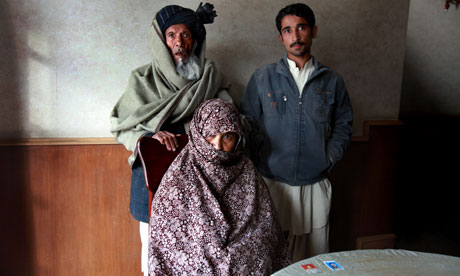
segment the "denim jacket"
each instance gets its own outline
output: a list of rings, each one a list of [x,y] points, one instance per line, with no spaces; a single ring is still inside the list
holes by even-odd
[[[317,62],[313,57],[314,70],[304,87],[301,95],[290,71],[285,57],[277,63],[265,66],[257,70],[252,76],[248,84],[241,103],[241,112],[250,124],[249,144],[251,156],[259,171],[263,176],[295,186],[310,184],[323,180],[335,163],[340,160],[351,139],[353,115],[351,103],[343,80],[335,71]]]

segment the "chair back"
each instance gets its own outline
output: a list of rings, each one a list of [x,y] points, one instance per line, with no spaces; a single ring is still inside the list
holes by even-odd
[[[163,176],[173,161],[179,153],[188,142],[188,135],[181,135],[176,137],[180,146],[174,151],[168,151],[165,145],[163,145],[157,140],[148,136],[140,137],[137,143],[137,152],[143,168],[145,181],[146,186],[149,192],[149,218],[150,214],[152,200],[157,190]]]

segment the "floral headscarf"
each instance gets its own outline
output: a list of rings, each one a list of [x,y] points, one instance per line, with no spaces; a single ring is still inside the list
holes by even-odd
[[[286,245],[268,189],[251,161],[238,150],[231,152],[218,151],[206,141],[205,137],[227,132],[234,132],[241,136],[242,130],[238,112],[233,105],[217,98],[205,102],[197,109],[191,122],[189,142],[172,164],[166,173],[153,200],[150,220],[149,275],[269,275],[289,264]]]
[[[230,162],[237,162],[241,157],[243,152],[239,151],[231,153],[215,150],[213,146],[204,138],[216,135],[220,133],[234,132],[241,138],[243,134],[241,123],[239,119],[239,113],[233,105],[220,99],[213,99],[205,102],[199,107],[195,113],[192,121],[190,125],[190,143],[193,144],[196,151],[204,160],[202,161],[215,162],[218,164],[226,163],[228,166]],[[224,166],[222,173],[229,173],[228,168]]]

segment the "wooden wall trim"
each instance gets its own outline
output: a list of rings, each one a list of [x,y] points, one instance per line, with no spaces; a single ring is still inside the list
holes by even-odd
[[[368,121],[364,121],[363,126],[362,136],[353,136],[351,140],[354,142],[368,142],[369,140],[369,130],[371,127],[378,126],[402,126],[403,122],[400,120],[366,120]]]
[[[21,139],[10,139],[0,140],[0,146],[30,146],[63,145],[103,145],[118,144],[114,138],[23,138]]]
[[[117,144],[114,138],[106,137],[102,138],[32,138],[10,139],[0,139],[0,146],[32,146],[55,145],[104,145]],[[403,125],[403,122],[399,120],[367,120],[369,121],[364,121],[363,126],[362,136],[353,136],[352,139],[353,142],[367,142],[369,139],[369,128],[373,126],[399,126]]]

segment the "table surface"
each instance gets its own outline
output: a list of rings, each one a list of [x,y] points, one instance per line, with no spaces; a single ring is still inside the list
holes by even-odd
[[[287,276],[310,275],[301,265],[308,264],[314,264],[320,271],[320,273],[311,275],[382,275],[388,276],[389,275],[445,275],[460,276],[460,258],[451,256],[403,250],[385,249],[383,250],[361,250],[347,251],[323,254],[297,262],[273,274],[273,276]],[[334,271],[324,264],[324,261],[335,261],[344,269]]]

